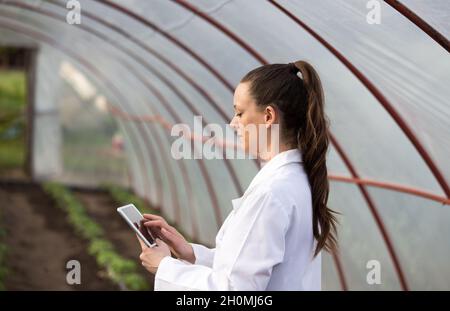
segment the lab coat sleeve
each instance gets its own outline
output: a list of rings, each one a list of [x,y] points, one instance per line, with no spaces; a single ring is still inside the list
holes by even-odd
[[[231,232],[223,246],[220,253],[216,253],[216,256],[226,256],[225,260],[226,264],[219,268],[213,268],[181,261],[167,256],[161,261],[155,276],[155,290],[265,290],[270,279],[273,267],[284,260],[285,237],[289,224],[290,215],[289,208],[283,204],[269,191],[258,196],[240,208],[245,208],[236,223],[236,228],[242,228],[237,232]]]
[[[195,259],[195,264],[200,265],[209,266],[207,267],[212,267],[213,262],[214,258],[215,251],[214,247],[213,249],[208,248],[203,245],[194,243],[190,243],[193,249],[196,260]]]

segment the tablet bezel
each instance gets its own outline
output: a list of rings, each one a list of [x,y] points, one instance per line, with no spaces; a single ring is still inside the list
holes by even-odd
[[[157,246],[156,241],[156,239],[149,233],[154,239],[155,243],[150,243],[140,231],[127,216],[124,210],[128,208],[134,208],[136,211],[141,217],[141,219],[145,219],[144,218],[140,212],[136,207],[134,204],[127,204],[127,205],[117,208],[117,211],[127,223],[139,237],[147,246],[152,248],[153,247]]]

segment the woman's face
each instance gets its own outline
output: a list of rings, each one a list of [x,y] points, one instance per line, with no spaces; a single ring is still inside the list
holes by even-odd
[[[249,91],[249,82],[245,82],[238,85],[234,93],[234,98],[233,102],[235,114],[230,123],[231,127],[236,130],[239,140],[240,146],[246,153],[256,157],[259,156],[261,148],[258,143],[260,135],[262,135],[262,131],[266,131],[270,128],[271,124],[275,122],[275,112],[272,106],[268,106],[263,109],[256,104]]]

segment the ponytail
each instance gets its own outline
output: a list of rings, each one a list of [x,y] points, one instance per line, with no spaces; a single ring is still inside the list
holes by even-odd
[[[303,82],[306,89],[306,117],[303,127],[300,127],[297,134],[298,146],[302,153],[302,158],[309,181],[312,195],[313,217],[313,233],[317,243],[314,256],[318,254],[322,248],[330,252],[334,252],[337,247],[337,220],[334,211],[328,208],[327,204],[329,193],[329,184],[327,174],[326,157],[326,153],[328,149],[329,141],[328,121],[325,115],[324,106],[324,95],[320,79],[314,68],[306,62],[297,60],[294,64],[298,69],[302,76]]]

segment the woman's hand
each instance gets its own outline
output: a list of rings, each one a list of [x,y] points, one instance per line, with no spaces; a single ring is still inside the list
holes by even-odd
[[[164,242],[159,239],[156,239],[157,246],[150,248],[137,236],[141,246],[142,252],[139,257],[142,262],[142,265],[151,273],[155,274],[162,259],[167,256],[172,256],[169,247]]]
[[[147,221],[143,224],[147,227],[169,246],[171,250],[177,258],[182,259],[194,264],[196,258],[192,247],[185,239],[175,228],[171,226],[160,216],[155,215],[151,214],[143,214],[144,217]]]

